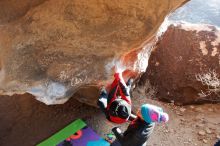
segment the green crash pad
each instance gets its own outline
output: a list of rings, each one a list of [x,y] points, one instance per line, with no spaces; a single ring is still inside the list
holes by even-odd
[[[102,138],[89,127],[87,126],[85,122],[84,122],[80,119],[78,119],[67,126],[61,130],[50,137],[39,144],[37,146],[78,146],[110,146],[110,144]]]

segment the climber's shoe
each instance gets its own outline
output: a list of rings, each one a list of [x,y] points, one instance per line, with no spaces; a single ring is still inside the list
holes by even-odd
[[[163,122],[167,122],[169,119],[169,117],[167,113],[163,112],[163,109],[154,105],[149,104],[145,104],[141,106],[141,115],[144,120],[148,123],[156,122],[160,123]]]

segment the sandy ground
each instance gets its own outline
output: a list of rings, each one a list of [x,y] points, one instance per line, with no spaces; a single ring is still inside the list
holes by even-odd
[[[73,99],[62,105],[47,106],[37,101],[30,95],[24,95],[22,96],[16,95],[11,97],[5,96],[0,96],[0,146],[31,146],[36,144],[43,140],[64,127],[66,125],[76,119],[81,118],[100,134],[103,136],[107,133],[111,133],[111,129],[114,125],[105,120],[104,115],[96,108],[80,103]],[[186,106],[184,107],[176,106],[171,103],[165,103],[155,100],[151,100],[139,95],[139,92],[134,92],[133,96],[137,98],[134,99],[135,108],[141,104],[146,102],[155,104],[163,107],[170,116],[170,121],[166,124],[157,124],[153,134],[149,140],[149,146],[210,146],[214,144],[220,136],[220,112],[219,114],[220,104],[211,105],[213,104]],[[122,124],[122,128],[127,126]]]

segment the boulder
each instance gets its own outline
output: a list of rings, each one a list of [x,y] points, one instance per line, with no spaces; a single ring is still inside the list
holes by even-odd
[[[148,82],[157,89],[156,97],[170,101],[174,100],[175,103],[182,104],[189,104],[198,102],[211,101],[220,101],[220,28],[210,25],[202,24],[182,23],[175,23],[171,24],[160,38],[157,44],[153,50],[150,57],[148,67],[145,74],[141,77],[141,82],[144,83]]]
[[[98,87],[111,81],[114,67],[117,63],[121,64],[128,75],[137,75],[146,69],[147,65],[146,61],[149,54],[149,50],[150,46],[143,43],[147,40],[154,34],[162,22],[165,16],[172,10],[176,8],[187,0],[166,0],[162,2],[151,0],[141,0],[137,1],[129,0],[122,0],[119,2],[115,0],[76,0],[72,1],[68,0],[22,0],[18,2],[15,0],[1,0],[0,5],[0,94],[7,95],[29,93],[35,96],[39,100],[47,104],[55,104],[64,103],[75,93],[81,96],[77,99],[94,106],[98,93]],[[80,98],[86,98],[81,100]]]

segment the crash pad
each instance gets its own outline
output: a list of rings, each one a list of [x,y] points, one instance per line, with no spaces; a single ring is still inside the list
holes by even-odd
[[[67,126],[61,130],[50,137],[39,144],[36,146],[110,146],[110,144],[105,140],[98,135],[94,130],[87,126],[87,124],[80,119],[78,119]]]

